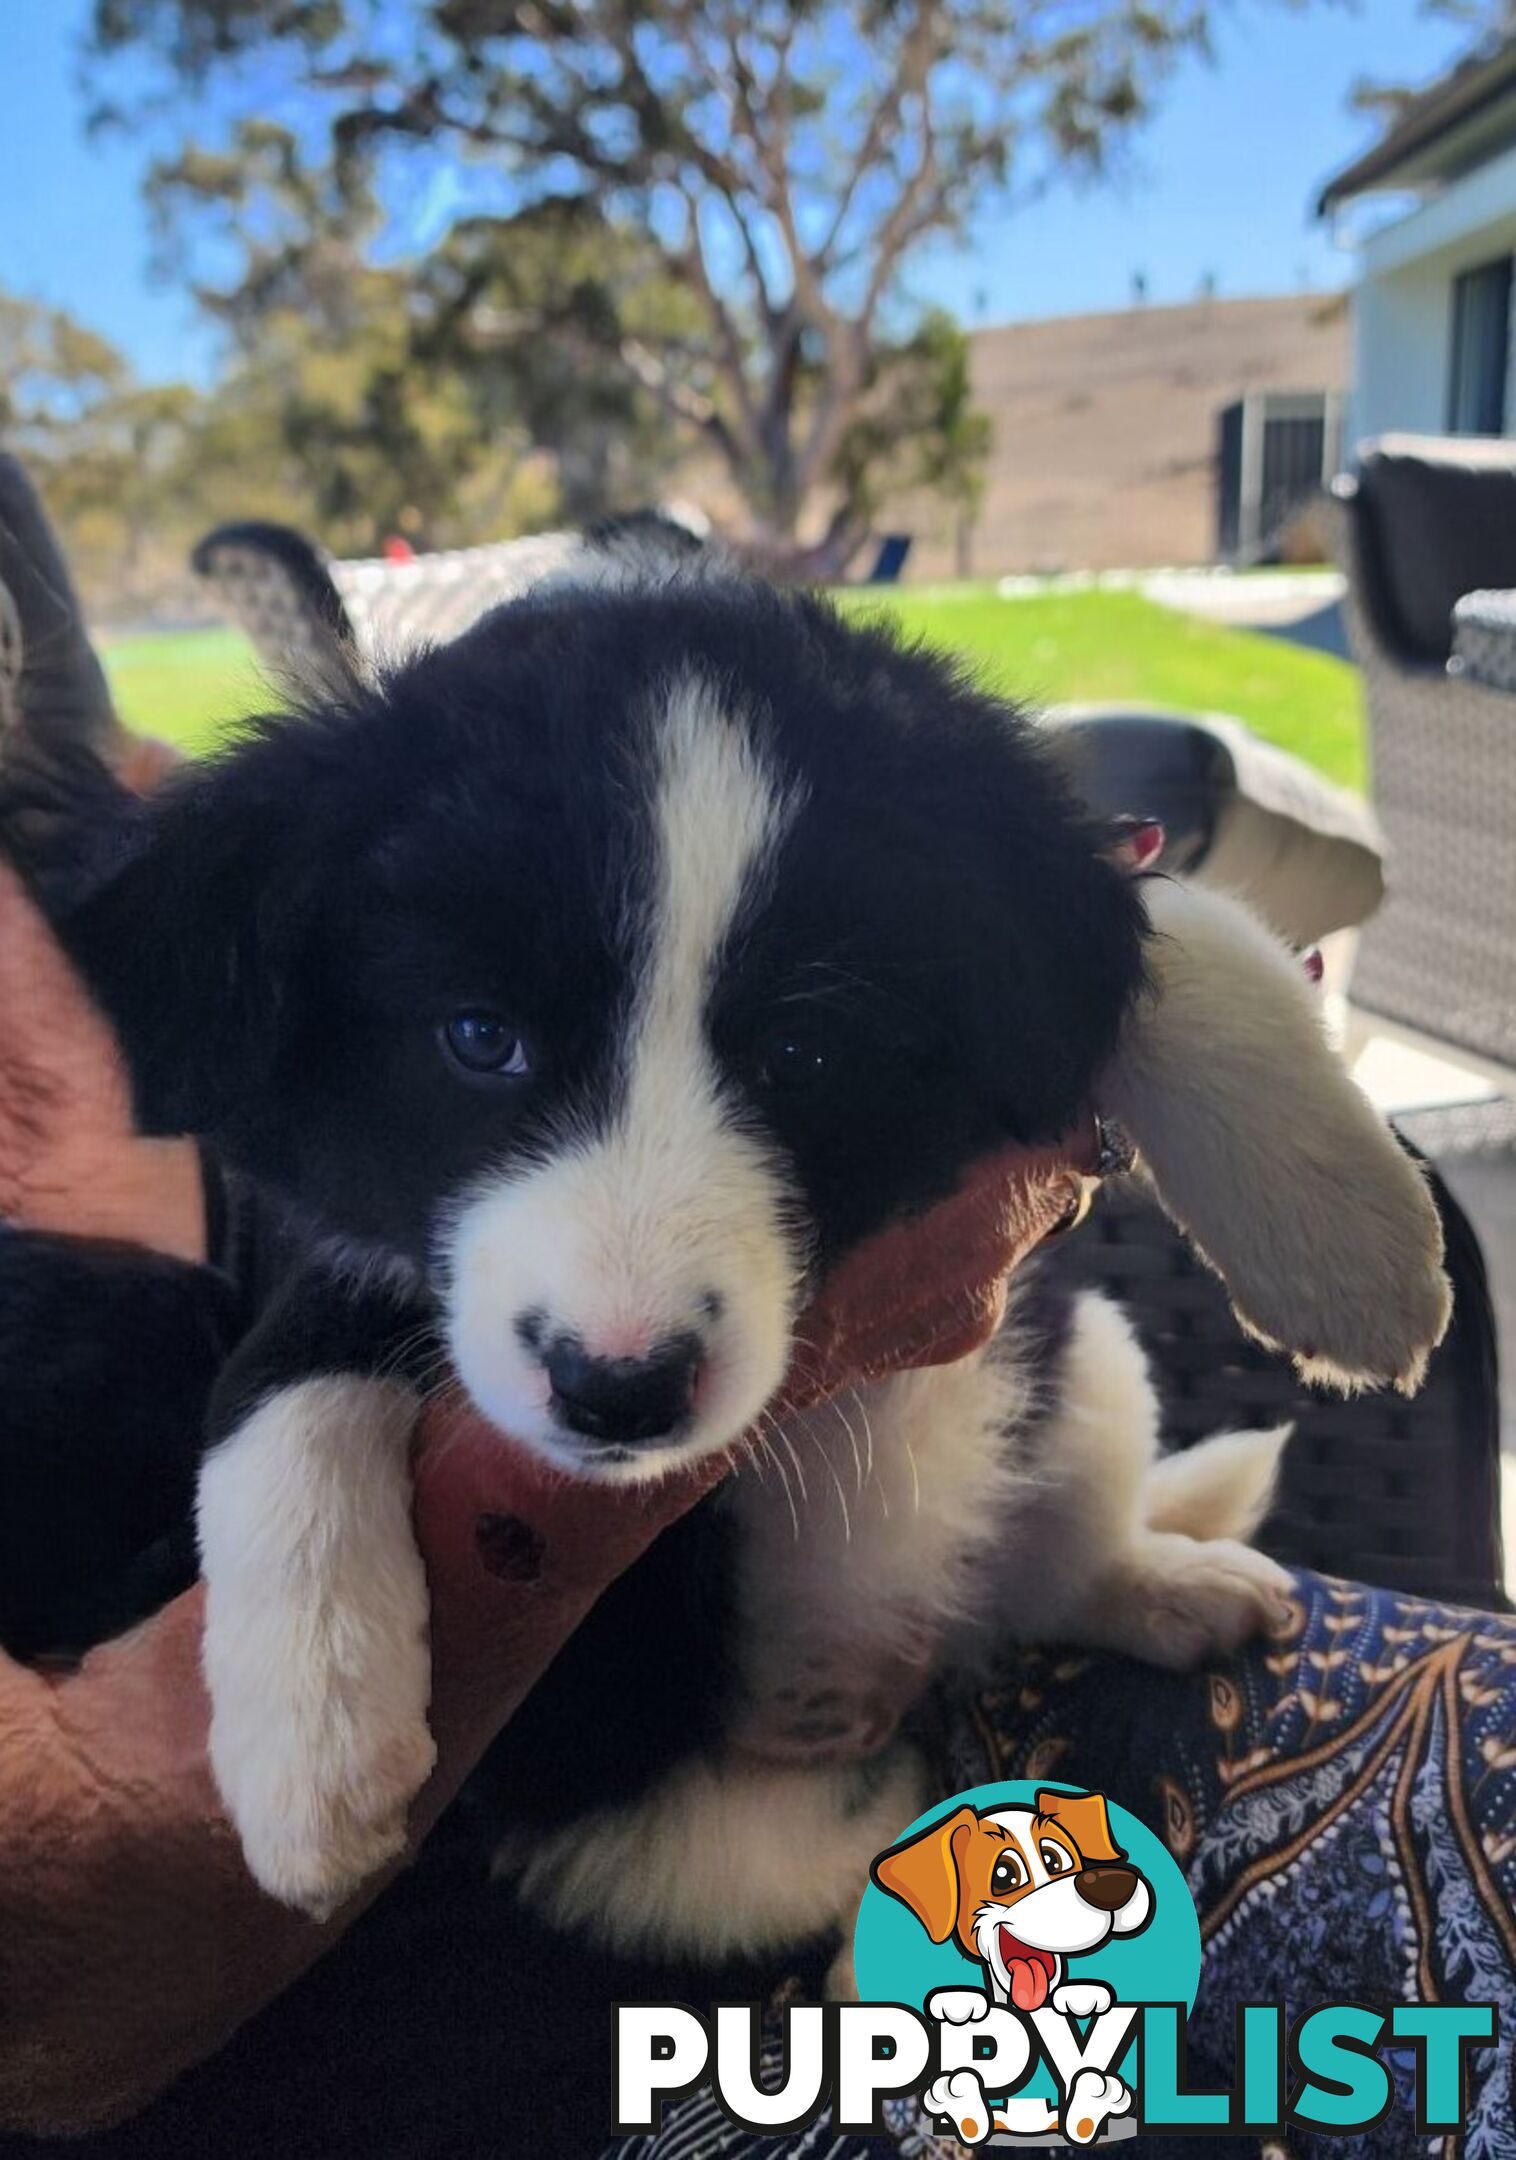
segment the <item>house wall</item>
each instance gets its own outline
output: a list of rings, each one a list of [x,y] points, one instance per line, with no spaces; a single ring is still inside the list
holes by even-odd
[[[1459,273],[1516,250],[1516,150],[1472,172],[1411,213],[1370,236],[1363,245],[1360,278],[1353,295],[1354,386],[1350,410],[1350,438],[1359,440],[1393,430],[1440,433],[1447,428],[1452,331],[1452,283]],[[1508,432],[1516,433],[1516,396],[1507,397]]]
[[[975,401],[992,418],[993,434],[982,507],[974,525],[967,565],[971,575],[1202,563],[1214,559],[1217,538],[1216,453],[1218,415],[1223,407],[1252,392],[1344,391],[1350,378],[1347,306],[1342,295],[1294,294],[1264,299],[1220,299],[989,328],[972,333],[972,364]],[[951,514],[938,499],[905,497],[883,505],[877,524],[916,536],[907,574],[916,582],[955,576],[962,565]]]

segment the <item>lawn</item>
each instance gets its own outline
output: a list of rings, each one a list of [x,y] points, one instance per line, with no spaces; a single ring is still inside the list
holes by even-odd
[[[1148,703],[1231,715],[1341,783],[1362,790],[1366,780],[1365,728],[1358,672],[1345,661],[1287,644],[1281,638],[1230,628],[1164,608],[1131,590],[1095,590],[1000,597],[992,587],[965,585],[850,597],[849,606],[862,613],[882,607],[908,631],[963,654],[996,690],[1038,704],[1087,701]]]
[[[240,633],[226,628],[143,635],[102,642],[102,656],[122,717],[133,727],[194,753],[210,749],[232,721],[278,702],[277,695],[261,677],[251,647]]]
[[[1361,788],[1366,770],[1359,679],[1348,664],[1265,636],[1221,627],[1162,608],[1134,592],[1093,590],[1001,598],[990,586],[961,586],[848,596],[850,611],[886,612],[908,631],[959,653],[997,689],[1036,703],[1068,701],[1135,701],[1232,714],[1337,780]],[[204,751],[238,717],[274,701],[241,637],[232,631],[212,630],[130,638],[106,645],[105,661],[123,713],[131,724],[192,752]]]

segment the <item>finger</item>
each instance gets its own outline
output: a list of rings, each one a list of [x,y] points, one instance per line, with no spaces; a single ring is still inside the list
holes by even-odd
[[[731,1457],[717,1452],[679,1476],[635,1489],[570,1478],[492,1428],[454,1400],[428,1414],[416,1476],[415,1517],[431,1586],[434,1665],[433,1728],[439,1744],[439,1772],[422,1811],[429,1819],[531,1687],[600,1592],[726,1473]],[[1007,1277],[1066,1211],[1077,1182],[1078,1147],[1009,1151],[979,1167],[958,1192],[926,1214],[879,1234],[844,1263],[800,1321],[796,1358],[780,1404],[792,1407],[907,1366],[954,1361],[985,1341],[1003,1317]]]
[[[885,1229],[843,1262],[801,1321],[797,1336],[801,1346],[783,1396],[785,1406],[804,1407],[845,1386],[916,1366],[955,1362],[988,1341],[1003,1320],[1009,1282],[1019,1262],[1065,1218],[1093,1161],[1092,1136],[1082,1131],[1075,1141],[1045,1150],[1008,1149],[978,1165],[955,1193],[927,1213]]]
[[[118,778],[136,794],[148,794],[173,772],[182,761],[180,753],[170,745],[157,738],[140,735],[121,729],[111,761]]]
[[[31,1228],[139,1242],[188,1261],[204,1258],[204,1204],[199,1154],[189,1142],[143,1140],[133,1132],[130,1092],[112,1032],[91,1004],[50,928],[9,867],[0,862],[0,1221]]]
[[[494,1429],[460,1403],[446,1402],[428,1415],[416,1477],[415,1518],[432,1597],[433,1697],[429,1717],[439,1748],[439,1769],[422,1802],[418,1821],[430,1822],[605,1588],[643,1553],[663,1528],[683,1514],[727,1473],[731,1457],[717,1452],[681,1474],[641,1487],[617,1487],[567,1476]]]

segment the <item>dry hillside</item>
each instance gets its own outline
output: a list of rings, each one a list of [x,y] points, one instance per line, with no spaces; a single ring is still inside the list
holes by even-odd
[[[1343,301],[1314,294],[1271,299],[1216,301],[1059,319],[984,330],[974,336],[974,379],[979,402],[992,415],[995,431],[985,502],[972,539],[972,570],[980,576],[1019,571],[1203,562],[1214,548],[1213,454],[1216,411],[1247,389],[1342,389],[1349,380],[1348,325]],[[940,507],[928,504],[895,504],[881,523],[909,526],[918,534],[909,572],[915,581],[954,572],[952,524]]]

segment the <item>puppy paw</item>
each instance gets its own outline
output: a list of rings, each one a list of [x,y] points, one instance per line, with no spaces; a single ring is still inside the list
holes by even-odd
[[[1295,958],[1231,897],[1175,881],[1149,880],[1143,890],[1155,932],[1148,951],[1154,992],[1134,1010],[1101,1091],[1101,1105],[1131,1134],[1164,1207],[1227,1285],[1239,1322],[1257,1339],[1292,1356],[1304,1378],[1337,1386],[1392,1385],[1413,1392],[1451,1316],[1441,1223],[1426,1179],[1369,1103],[1326,1038],[1316,1002]]]
[[[1293,1582],[1289,1572],[1262,1553],[1230,1539],[1197,1541],[1177,1533],[1152,1533],[1142,1537],[1100,1584],[1075,1624],[1078,1638],[1174,1670],[1193,1670],[1211,1658],[1232,1654],[1245,1642],[1288,1620]]]
[[[950,2119],[960,2139],[968,2145],[981,2144],[990,2134],[993,2126],[989,2104],[980,2078],[971,2068],[941,2074],[926,2087],[922,2097],[924,2107],[930,2115]]]
[[[1122,2115],[1130,2109],[1132,2094],[1120,2077],[1085,2068],[1077,2073],[1069,2091],[1062,2118],[1065,2135],[1077,2147],[1091,2144],[1112,2117]]]
[[[211,1703],[209,1754],[216,1782],[256,1882],[271,1895],[316,1917],[325,1917],[405,1846],[407,1808],[432,1770],[436,1754],[426,1718],[430,1695],[429,1602],[423,1565],[411,1530],[407,1450],[414,1400],[385,1383],[344,1378],[308,1382],[272,1395],[208,1457],[201,1473],[197,1517],[207,1594],[202,1660]]]
[[[926,2014],[942,2023],[960,2025],[982,2021],[988,2013],[989,1999],[981,1989],[939,1988],[931,1992],[925,2000]]]
[[[1365,1160],[1353,1194],[1353,1213],[1345,1205],[1334,1223],[1332,1202],[1309,1222],[1312,1267],[1243,1290],[1234,1282],[1234,1309],[1245,1330],[1268,1347],[1289,1353],[1303,1382],[1346,1392],[1362,1387],[1392,1387],[1409,1397],[1421,1387],[1431,1354],[1445,1336],[1452,1314],[1452,1289],[1445,1270],[1442,1225],[1420,1168],[1385,1134],[1384,1149]],[[1359,1218],[1372,1197],[1376,1226],[1366,1235]]]
[[[1056,2012],[1067,2017],[1084,2018],[1099,2015],[1110,2009],[1115,2001],[1113,1990],[1102,1981],[1067,1982],[1052,1991],[1051,2004]]]
[[[261,1889],[281,1902],[323,1921],[405,1849],[409,1806],[435,1766],[435,1746],[424,1720],[373,1721],[362,1733],[350,1733],[337,1770],[319,1744],[314,1754],[297,1734],[263,1732],[254,1752],[232,1722],[222,1716],[212,1726],[211,1760],[217,1783],[240,1840],[246,1865]]]
[[[778,1762],[815,1764],[864,1760],[883,1751],[894,1738],[907,1711],[919,1699],[931,1669],[931,1654],[913,1645],[908,1655],[869,1658],[855,1650],[791,1654],[772,1671],[762,1669],[749,1676],[745,1701],[729,1729],[730,1744],[750,1754]]]

